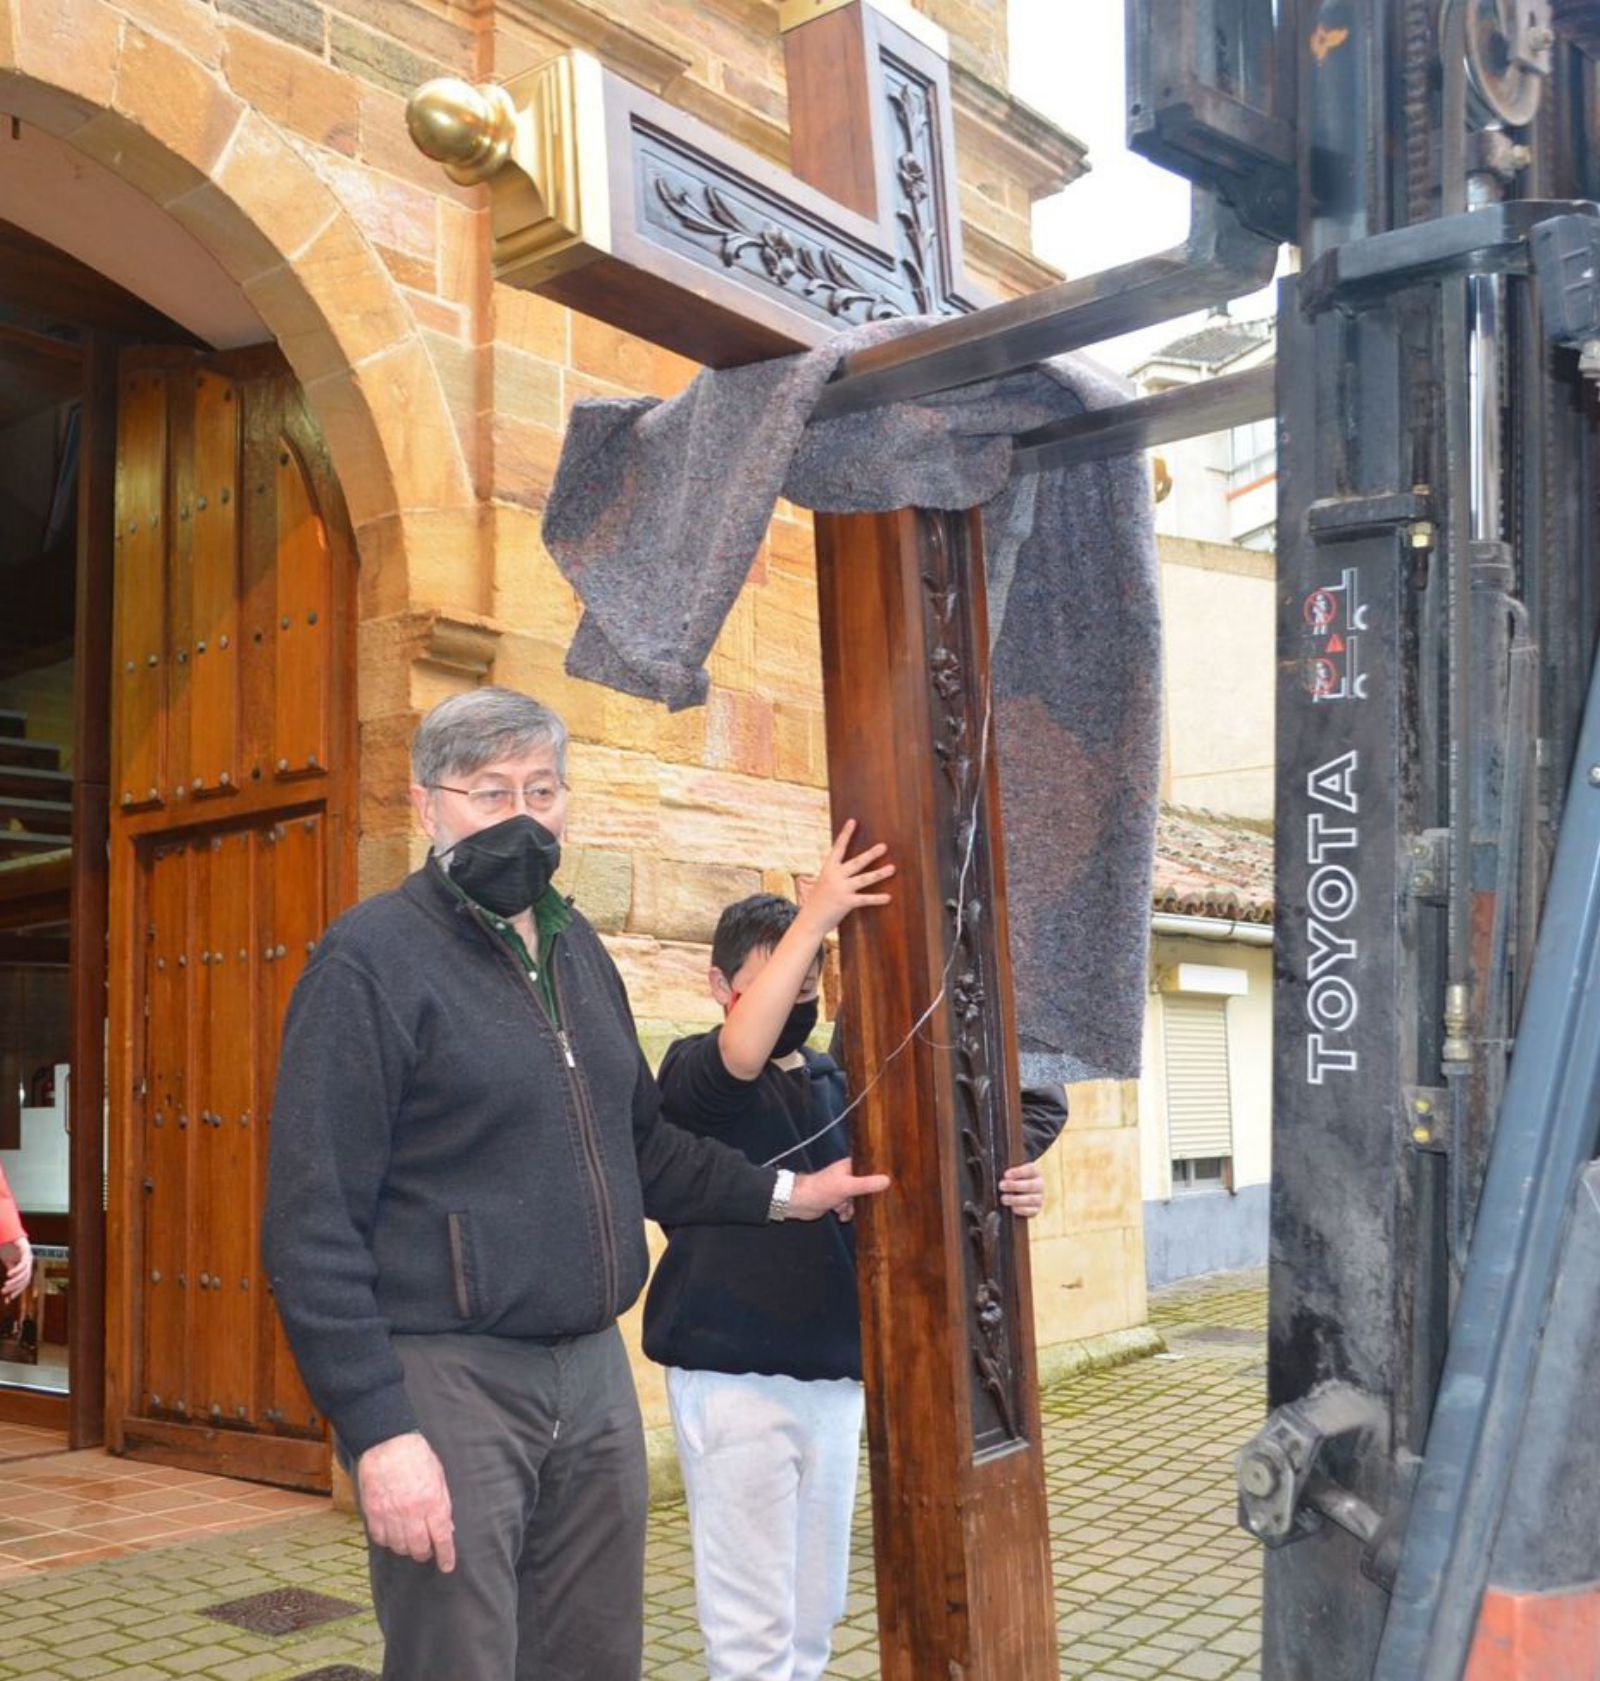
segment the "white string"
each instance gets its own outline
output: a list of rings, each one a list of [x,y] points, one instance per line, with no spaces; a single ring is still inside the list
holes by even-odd
[[[883,1078],[891,1064],[916,1040],[945,999],[949,975],[960,949],[960,932],[963,925],[968,879],[976,848],[979,806],[985,784],[992,702],[992,677],[986,685],[984,714],[974,800],[971,809],[967,846],[958,878],[954,925],[955,933],[936,994],[904,1037],[886,1057],[862,1089],[839,1114],[820,1129],[761,1164],[763,1168],[777,1166],[829,1133],[844,1122]]]

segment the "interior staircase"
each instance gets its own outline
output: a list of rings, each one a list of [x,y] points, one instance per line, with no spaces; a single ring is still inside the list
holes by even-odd
[[[72,824],[72,785],[70,773],[62,770],[59,745],[26,739],[26,715],[20,712],[0,709],[0,861],[36,856],[70,847]]]

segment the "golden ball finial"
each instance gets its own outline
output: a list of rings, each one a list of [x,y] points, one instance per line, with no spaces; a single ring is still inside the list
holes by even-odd
[[[514,104],[503,88],[495,84],[474,85],[458,78],[439,78],[426,83],[416,90],[407,104],[406,121],[412,140],[424,154],[443,164],[451,178],[465,185],[483,181],[497,171],[509,155],[514,134],[516,115]]]

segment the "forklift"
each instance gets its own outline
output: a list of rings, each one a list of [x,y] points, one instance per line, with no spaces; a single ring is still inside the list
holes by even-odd
[[[1600,1163],[1600,693],[1594,685],[1600,555],[1596,380],[1600,378],[1600,4],[1548,0],[1204,0],[1175,6],[1129,0],[1130,138],[1137,151],[1184,174],[1238,232],[1292,245],[1298,271],[1280,286],[1275,404],[1278,426],[1277,918],[1268,1422],[1238,1458],[1240,1521],[1266,1545],[1263,1674],[1271,1681],[1597,1681],[1600,1656]]]

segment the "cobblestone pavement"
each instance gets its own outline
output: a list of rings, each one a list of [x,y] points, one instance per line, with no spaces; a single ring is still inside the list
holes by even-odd
[[[1045,1398],[1048,1484],[1065,1681],[1166,1677],[1211,1681],[1259,1675],[1259,1558],[1254,1544],[1234,1528],[1232,1455],[1258,1424],[1264,1405],[1265,1280],[1253,1274],[1222,1277],[1155,1296],[1150,1317],[1168,1341],[1169,1353],[1073,1378]],[[380,1645],[367,1603],[364,1551],[355,1521],[330,1510],[0,1582],[0,1681],[171,1681],[179,1676],[201,1681],[359,1681],[380,1667]],[[652,1681],[701,1681],[689,1545],[682,1506],[666,1506],[651,1514],[645,1676]],[[351,1602],[351,1614],[284,1638],[251,1633],[203,1615],[208,1606],[278,1587],[304,1587]],[[869,1528],[862,1506],[851,1597],[830,1676],[877,1677]]]

